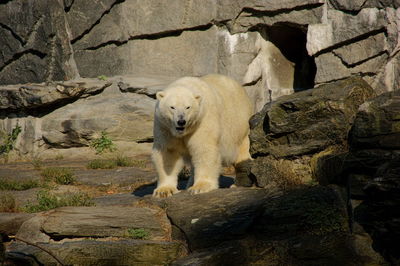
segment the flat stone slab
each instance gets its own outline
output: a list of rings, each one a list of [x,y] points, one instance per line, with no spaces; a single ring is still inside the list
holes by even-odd
[[[59,244],[47,244],[41,243],[40,245],[45,248],[52,251],[65,265],[169,265],[175,260],[185,255],[187,251],[182,243],[177,242],[155,241],[131,240],[124,240],[105,241],[91,240],[72,241]],[[49,255],[40,249],[17,242],[15,242],[7,248],[7,257],[10,259],[18,259],[27,265],[35,265],[39,262],[42,265],[56,265],[56,261]]]
[[[15,235],[23,223],[28,220],[34,216],[33,214],[21,213],[0,213],[0,234],[11,235]]]
[[[111,206],[104,206],[100,207],[64,207],[56,209],[48,214],[42,225],[42,231],[55,239],[85,237],[128,237],[128,229],[145,229],[149,234],[148,239],[153,240],[166,240],[170,239],[170,233],[169,222],[166,216],[162,210],[145,207]]]
[[[220,189],[203,194],[191,195],[187,192],[181,192],[165,200],[165,204],[168,216],[171,219],[172,223],[184,231],[190,245],[191,249],[205,248],[223,241],[236,238],[245,233],[252,224],[257,215],[262,203],[274,196],[265,189],[245,188],[232,188],[230,189]]]

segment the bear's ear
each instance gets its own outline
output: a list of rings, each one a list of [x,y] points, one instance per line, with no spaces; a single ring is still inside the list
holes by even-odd
[[[165,95],[164,92],[160,91],[156,93],[156,96],[157,100],[161,100]]]

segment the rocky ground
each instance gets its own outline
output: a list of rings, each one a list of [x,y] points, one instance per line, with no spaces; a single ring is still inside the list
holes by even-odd
[[[184,191],[166,199],[151,198],[156,175],[149,158],[149,152],[127,156],[119,150],[111,151],[78,160],[60,156],[49,159],[2,163],[0,173],[3,180],[25,183],[29,180],[37,181],[36,188],[16,191],[1,189],[3,212],[0,216],[0,230],[5,251],[0,254],[6,265],[56,265],[56,263],[80,265],[222,265],[382,265],[399,263],[398,250],[395,244],[398,238],[398,214],[394,211],[398,205],[399,155],[398,133],[399,93],[395,91],[376,96],[370,86],[360,78],[351,78],[280,98],[264,107],[251,121],[251,150],[254,160],[241,167],[243,171],[234,181],[234,174],[229,168],[221,179],[219,190],[192,196],[185,191],[185,173],[181,178],[180,187]],[[88,169],[89,162],[99,157],[108,162],[118,157],[129,158],[131,165],[125,167],[117,166],[111,169]],[[45,178],[45,171],[49,169],[68,168],[74,177],[73,181],[65,177],[58,179]],[[54,201],[68,203],[63,207],[54,205]]]

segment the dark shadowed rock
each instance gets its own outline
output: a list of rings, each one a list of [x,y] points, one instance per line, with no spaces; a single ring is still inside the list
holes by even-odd
[[[375,149],[373,148],[397,150],[400,149],[400,90],[383,94],[361,105],[359,112],[358,112],[350,135],[351,147],[358,149]]]
[[[15,235],[18,231],[21,225],[27,220],[33,217],[34,216],[33,214],[21,213],[0,213],[0,234],[11,235]]]
[[[151,241],[135,240],[81,240],[79,241],[74,241],[57,244],[47,244],[41,243],[40,245],[51,251],[67,265],[161,265],[168,265],[186,253],[184,246],[178,242]],[[8,261],[20,261],[25,265],[37,265],[38,262],[41,265],[56,265],[56,261],[52,257],[42,250],[34,247],[19,243],[13,243],[9,248],[7,255]]]
[[[288,191],[282,194],[268,197],[258,194],[260,190],[242,189],[231,192],[218,191],[214,193],[207,193],[208,197],[195,198],[191,199],[186,194],[178,194],[165,202],[167,212],[173,223],[183,231],[194,250],[189,256],[180,259],[173,265],[321,265],[336,265],[340,264],[349,265],[378,265],[383,261],[381,257],[365,245],[365,241],[357,240],[350,233],[346,207],[340,191],[336,188],[316,186]],[[244,199],[237,202],[234,197],[239,196],[239,191],[246,196],[247,208],[250,212],[245,215],[246,220],[240,222],[242,226],[235,223],[241,221],[233,214]],[[178,201],[188,203],[190,208],[193,202],[198,202],[194,208],[188,209],[181,213],[182,218],[178,217],[176,211],[179,207]],[[200,207],[204,202],[214,208],[206,213],[206,206]],[[254,205],[248,204],[253,200],[258,203]],[[211,229],[221,227],[211,234]],[[211,219],[211,215],[219,219]],[[255,219],[249,216],[255,214]],[[262,202],[262,207],[257,204]],[[243,229],[247,234],[242,234]],[[216,234],[221,234],[217,239]],[[224,215],[224,219],[218,218]]]
[[[331,145],[342,143],[346,138],[358,107],[366,100],[372,97],[374,93],[372,89],[366,82],[359,78],[352,78],[325,85],[309,90],[281,97],[274,102],[265,106],[262,111],[258,113],[251,120],[252,128],[250,135],[251,143],[251,152],[253,156],[266,155],[270,154],[276,157],[284,157],[295,156],[313,153],[321,151]]]
[[[168,216],[173,224],[183,231],[187,239],[191,249],[196,249],[208,247],[219,243],[225,240],[234,239],[245,235],[249,228],[253,223],[259,212],[262,203],[274,196],[266,190],[247,188],[235,188],[233,189],[221,189],[207,193],[195,195],[191,195],[186,192],[182,192],[171,197],[165,200],[165,204]]]

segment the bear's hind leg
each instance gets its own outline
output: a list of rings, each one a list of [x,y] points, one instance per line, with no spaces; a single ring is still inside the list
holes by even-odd
[[[168,197],[180,191],[177,189],[178,175],[184,166],[184,161],[181,155],[176,152],[161,151],[157,150],[153,150],[152,156],[156,169],[158,173],[158,177],[157,188],[153,191],[153,196],[158,197]]]
[[[237,158],[234,164],[236,174],[235,181],[235,185],[238,186],[247,186],[245,187],[251,186],[254,184],[254,180],[251,179],[250,175],[251,161],[252,159],[249,151],[250,147],[250,143],[248,135],[243,141],[239,148],[239,150]]]

